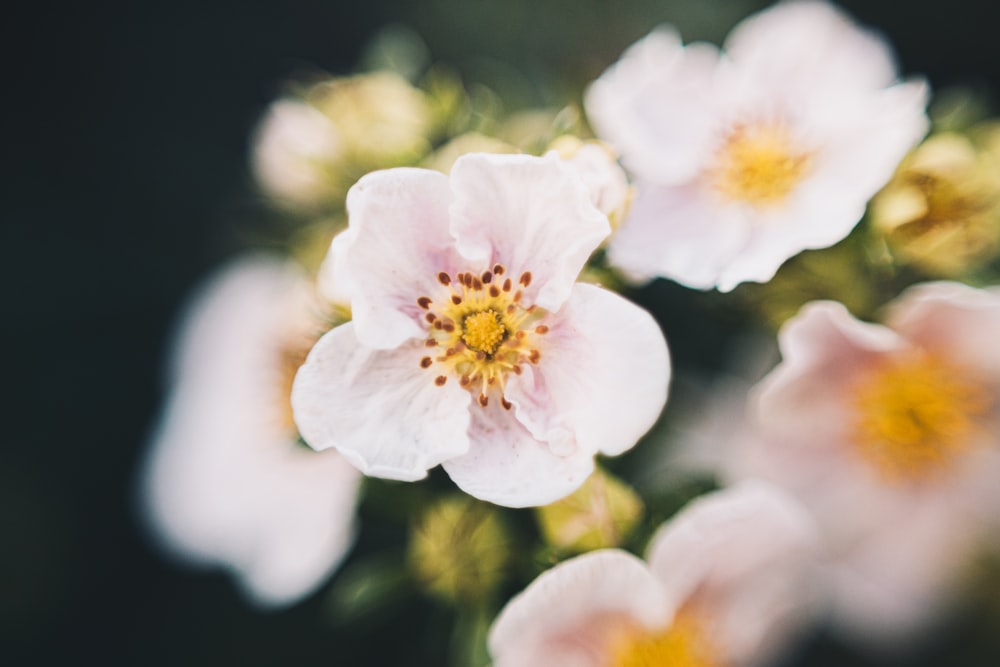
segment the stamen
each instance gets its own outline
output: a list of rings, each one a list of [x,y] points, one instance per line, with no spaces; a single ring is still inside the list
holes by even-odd
[[[444,272],[440,272],[438,275],[438,280],[442,285],[447,286],[451,284],[451,279],[448,273]]]
[[[545,325],[539,325],[535,327],[535,332],[538,334],[542,335],[546,334],[549,330],[549,327]]]
[[[504,282],[502,288],[504,292],[508,292],[511,291],[512,287],[512,282],[510,278],[506,278]]]
[[[478,398],[478,403],[479,401],[480,406],[485,407],[488,405],[488,397],[483,393],[481,393]]]
[[[417,303],[421,308],[425,309],[429,309],[431,303],[431,299],[426,296],[422,296],[417,299]]]
[[[504,410],[510,410],[512,407],[512,403],[508,401],[505,397],[501,396],[501,404]]]
[[[433,338],[428,338],[425,342],[425,346],[428,347],[434,347],[438,345],[439,344],[437,340]]]
[[[486,271],[482,273],[481,279],[484,284],[489,284],[492,280],[493,275],[491,271]]]
[[[423,357],[420,362],[420,366],[425,369],[432,365],[433,361],[430,357]]]
[[[540,359],[540,352],[536,349],[532,349],[529,355],[529,361],[533,364],[537,364]]]
[[[442,386],[446,383],[447,379],[446,376],[440,375],[435,378],[435,384],[438,386]]]
[[[462,297],[458,295],[452,295],[451,300],[455,305],[460,305],[462,302]]]
[[[425,316],[426,321],[429,323],[433,323],[437,318],[437,316],[433,313],[427,313]]]
[[[505,272],[505,268],[504,266],[500,264],[496,264],[493,268],[493,273],[497,275],[501,275]]]
[[[499,288],[495,285],[490,285],[489,292],[490,296],[494,298],[499,297],[499,296],[501,292]]]
[[[532,275],[530,271],[525,271],[520,277],[519,281],[524,287],[528,287],[530,284],[532,279]]]

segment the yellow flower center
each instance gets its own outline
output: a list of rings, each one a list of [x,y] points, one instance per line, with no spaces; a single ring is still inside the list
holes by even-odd
[[[795,144],[788,130],[782,123],[766,122],[749,125],[736,125],[729,133],[718,152],[713,166],[709,171],[710,180],[718,192],[726,199],[745,202],[755,206],[773,205],[785,199],[808,172],[811,159],[810,152]]]
[[[932,354],[913,354],[877,365],[862,377],[853,389],[853,405],[855,413],[854,442],[860,455],[892,482],[926,477],[943,469],[970,446],[972,440],[982,429],[982,418],[992,405],[992,399],[986,388],[969,374],[969,370]]]
[[[503,265],[498,264],[480,274],[460,273],[453,277],[444,271],[436,277],[442,288],[436,300],[427,295],[417,298],[417,306],[427,311],[424,318],[429,332],[424,347],[437,352],[420,358],[420,367],[427,369],[437,366],[442,373],[434,375],[434,382],[439,386],[446,384],[449,375],[456,376],[462,386],[472,391],[478,390],[478,403],[484,407],[488,406],[490,393],[497,392],[503,409],[511,409],[511,404],[503,395],[505,380],[509,373],[521,374],[524,363],[538,364],[542,353],[534,344],[535,337],[548,333],[548,326],[538,322],[547,314],[533,305],[526,307],[522,304],[523,288],[531,284],[532,276],[529,271],[523,272],[516,283],[507,275]]]
[[[496,353],[497,349],[507,336],[509,332],[503,323],[500,315],[492,309],[488,309],[467,315],[462,324],[463,333],[461,337],[462,341],[472,350],[484,353],[488,356],[492,356]]]
[[[611,658],[606,667],[716,667],[721,664],[714,648],[709,642],[703,627],[689,614],[682,611],[675,618],[669,627],[659,632],[651,632],[632,631],[624,634],[612,644]]]

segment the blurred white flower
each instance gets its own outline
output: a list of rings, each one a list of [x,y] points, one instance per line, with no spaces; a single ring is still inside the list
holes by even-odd
[[[589,189],[594,205],[608,217],[613,229],[618,229],[628,210],[633,194],[624,171],[617,161],[617,157],[607,144],[596,141],[584,141],[572,135],[563,135],[550,144],[549,151],[564,159],[577,172]]]
[[[823,534],[831,566],[833,615],[840,627],[863,638],[891,643],[924,628],[946,604],[971,553],[1000,522],[1000,356],[996,342],[1000,333],[1000,292],[977,290],[957,283],[933,283],[911,288],[890,307],[885,326],[856,321],[838,302],[809,303],[779,334],[783,362],[756,386],[749,405],[751,428],[728,459],[727,477],[763,477],[797,496],[814,513]]]
[[[147,522],[164,548],[189,562],[230,568],[250,600],[265,606],[289,604],[312,591],[340,562],[353,541],[356,497],[360,475],[335,452],[316,453],[301,445],[292,421],[289,397],[293,375],[319,331],[309,285],[298,269],[277,260],[258,257],[239,261],[224,270],[200,293],[184,324],[174,358],[169,397],[146,462],[142,490]]]
[[[704,42],[683,46],[675,30],[668,28],[654,32],[630,48],[617,63],[590,86],[585,98],[588,115],[599,136],[611,143],[636,179],[637,195],[629,217],[609,245],[609,259],[637,281],[666,276],[694,288],[729,290],[744,281],[768,281],[785,260],[806,248],[828,247],[847,235],[862,216],[868,199],[889,179],[904,154],[926,132],[926,86],[921,82],[898,83],[889,48],[877,35],[856,27],[834,7],[820,2],[788,2],[748,18],[730,33],[722,52]]]
[[[608,220],[593,205],[583,183],[561,160],[520,155],[471,154],[458,158],[449,176],[426,169],[394,169],[368,174],[348,194],[349,226],[330,247],[337,293],[349,298],[354,320],[331,331],[318,342],[297,375],[292,395],[295,419],[306,441],[316,449],[336,448],[366,474],[402,480],[422,479],[430,468],[440,463],[461,489],[478,498],[509,506],[541,505],[571,493],[591,473],[596,452],[615,456],[630,448],[658,417],[666,398],[670,367],[666,346],[658,326],[647,313],[613,293],[574,281],[586,260],[609,231]]]
[[[660,529],[650,544],[647,564],[622,550],[598,550],[563,562],[542,575],[502,610],[488,636],[495,667],[639,667],[649,665],[753,665],[774,658],[811,617],[817,537],[813,523],[804,509],[772,487],[759,483],[749,483],[696,500]]]

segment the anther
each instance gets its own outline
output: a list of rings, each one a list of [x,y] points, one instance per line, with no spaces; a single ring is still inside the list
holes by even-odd
[[[425,346],[429,348],[431,347],[435,347],[438,345],[438,341],[436,339],[432,338],[428,338],[425,342]]]
[[[508,292],[512,289],[512,282],[510,278],[506,278],[504,282],[502,287],[503,291]]]
[[[521,366],[517,364],[514,364],[511,369],[515,374],[520,375],[522,374],[523,370]]]
[[[525,287],[529,286],[532,279],[532,275],[530,271],[525,271],[520,277],[519,282]]]
[[[478,403],[479,401],[480,406],[485,407],[488,405],[488,398],[485,394],[481,393],[478,398]]]
[[[501,396],[501,404],[504,410],[510,410],[512,407],[512,403],[510,402],[505,398]]]
[[[448,332],[452,332],[456,329],[453,323],[449,321],[450,322],[445,322],[442,326],[443,329]]]
[[[425,357],[421,359],[420,364],[421,367],[426,369],[427,368],[433,363],[433,360],[429,357]]]
[[[426,321],[429,323],[433,323],[437,318],[437,316],[433,313],[427,313],[425,316]]]
[[[431,299],[426,296],[422,296],[417,299],[417,303],[421,308],[425,309],[429,309],[431,303]]]
[[[472,288],[478,291],[483,289],[483,284],[478,277],[471,277]]]
[[[522,298],[523,294],[520,289],[514,294],[513,298],[513,302],[516,303],[520,302],[521,298]]]
[[[533,364],[537,364],[540,358],[540,352],[537,350],[531,350],[529,357],[529,361]]]
[[[500,289],[495,285],[490,285],[489,292],[491,296],[495,298],[499,296],[500,294]]]
[[[462,303],[462,299],[460,296],[456,295],[452,295],[451,300],[453,304],[458,305]]]
[[[497,275],[502,275],[505,271],[505,270],[504,266],[500,264],[496,264],[493,268],[493,273]]]
[[[481,279],[484,284],[489,284],[492,280],[493,274],[488,270],[482,273]]]
[[[445,375],[440,375],[435,378],[435,384],[438,386],[442,386],[446,383],[447,379]]]
[[[464,387],[469,385],[471,381],[470,377],[468,375],[464,375],[460,377],[460,385]]]
[[[546,334],[549,330],[549,326],[542,324],[535,327],[535,332],[538,334],[542,335]]]
[[[443,323],[439,320],[435,320],[433,323],[433,328],[440,330],[443,328]]]
[[[451,284],[451,279],[448,273],[444,272],[440,272],[438,275],[438,279],[441,284],[447,286]]]

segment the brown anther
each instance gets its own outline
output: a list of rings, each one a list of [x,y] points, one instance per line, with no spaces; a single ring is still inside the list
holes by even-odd
[[[504,266],[500,264],[496,264],[493,268],[493,273],[497,275],[502,275],[505,271],[505,270]]]
[[[478,361],[483,361],[486,357],[485,353],[481,351],[477,351],[475,356]]]
[[[516,307],[512,304],[507,306],[506,311],[508,314],[512,314],[516,311]]]
[[[453,356],[458,353],[459,349],[453,347],[452,348],[448,348],[445,353],[445,357],[449,357]]]
[[[504,282],[502,287],[503,291],[508,292],[512,289],[512,282],[510,278],[506,278]]]
[[[522,330],[520,330],[515,333],[515,337],[518,341],[519,340],[523,339],[526,335],[526,333]]]
[[[481,279],[484,284],[488,284],[492,282],[493,273],[487,270],[481,275]]]
[[[443,323],[439,320],[435,320],[433,323],[433,328],[440,330],[443,328]]]
[[[535,332],[538,334],[542,335],[546,334],[549,330],[549,326],[543,324],[535,327]]]
[[[520,365],[514,364],[511,369],[514,373],[518,375],[522,374],[523,370]]]
[[[433,323],[437,318],[437,316],[433,313],[427,313],[425,316],[426,321],[430,323]]]
[[[456,295],[452,295],[451,300],[453,304],[458,305],[462,303],[462,299],[460,296]]]
[[[514,294],[513,298],[513,302],[515,303],[519,303],[523,296],[523,294],[521,290],[519,290]]]
[[[460,385],[464,387],[469,385],[471,381],[470,377],[468,375],[464,375],[460,377]]]
[[[420,366],[425,369],[432,365],[433,361],[430,357],[423,357],[420,362]]]
[[[438,279],[441,284],[447,286],[451,284],[451,279],[448,273],[444,272],[440,272],[438,275]]]
[[[487,384],[490,385],[495,384],[496,380],[496,376],[492,376],[487,380]]]
[[[491,285],[489,289],[489,292],[492,297],[498,297],[500,294],[500,289],[495,285]]]
[[[478,403],[479,401],[480,406],[485,407],[488,405],[488,398],[485,394],[481,393],[478,398]]]
[[[473,289],[479,291],[483,289],[483,284],[479,278],[473,277],[471,281]]]
[[[431,303],[431,299],[426,296],[422,296],[417,299],[417,303],[421,308],[425,309],[429,309]]]
[[[447,379],[445,375],[440,375],[435,378],[435,384],[438,386],[442,386],[446,383]]]
[[[529,361],[533,364],[537,364],[540,358],[540,352],[537,350],[531,350],[529,357]]]
[[[519,277],[519,282],[525,287],[529,286],[532,279],[532,275],[530,271],[526,271]]]
[[[425,341],[425,346],[429,348],[431,347],[435,347],[438,345],[438,341],[436,339],[430,338]]]
[[[445,322],[442,327],[445,331],[449,332],[453,332],[455,329],[455,327],[453,323],[449,321],[450,322]]]
[[[473,276],[469,273],[463,273],[463,282],[465,286],[471,288],[473,284]]]
[[[502,397],[501,398],[501,404],[504,410],[510,410],[512,407],[512,403],[507,400],[506,398]]]

